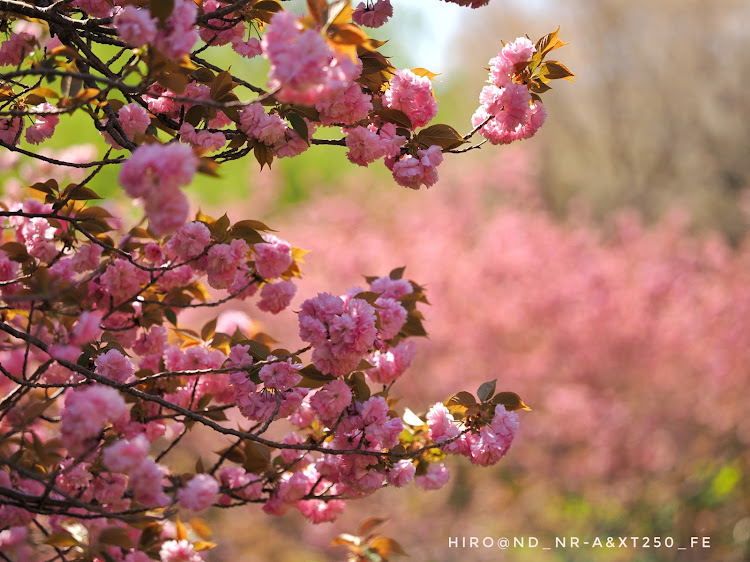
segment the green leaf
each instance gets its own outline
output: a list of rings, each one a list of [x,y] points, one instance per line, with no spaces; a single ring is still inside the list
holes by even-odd
[[[495,392],[496,385],[497,379],[491,381],[483,383],[477,391],[477,396],[481,402],[487,401]]]
[[[402,279],[404,271],[405,271],[405,266],[397,268],[396,268],[392,270],[389,274],[389,279],[394,280]]]
[[[117,527],[109,527],[102,530],[98,539],[99,543],[124,548],[134,548],[135,545],[129,536],[126,529]]]
[[[370,113],[371,118],[377,116],[383,121],[390,122],[410,130],[414,128],[410,118],[406,114],[399,110],[393,109],[385,108],[376,110]]]
[[[309,145],[309,131],[307,123],[301,116],[294,112],[289,112],[286,117],[290,124],[293,130]]]
[[[264,243],[265,241],[257,230],[250,224],[256,221],[241,221],[233,225],[228,234],[233,238],[243,239],[250,244]]]
[[[547,71],[542,71],[547,79],[566,79],[571,80],[575,75],[562,63],[558,61],[548,61],[541,66]]]
[[[159,20],[159,22],[163,24],[169,17],[173,11],[175,6],[175,0],[153,0],[150,4],[150,13]]]
[[[53,532],[42,540],[42,544],[46,544],[52,546],[62,548],[77,546],[79,543],[71,534],[63,531]]]
[[[218,219],[214,225],[213,230],[214,237],[218,240],[222,240],[225,236],[229,228],[230,224],[229,218],[226,213]]]
[[[445,406],[451,405],[472,406],[477,405],[475,397],[470,393],[465,391],[462,391],[455,394],[445,402]]]
[[[260,474],[266,470],[270,463],[271,451],[267,446],[249,441],[245,441],[245,453],[246,459],[243,464],[243,467],[249,472],[256,474]]]
[[[356,372],[351,376],[350,382],[353,387],[353,393],[356,400],[360,402],[364,402],[369,399],[371,394],[370,389],[365,380],[364,372]]]
[[[177,318],[176,314],[173,310],[169,308],[165,308],[163,311],[164,316],[172,325],[176,326],[177,324]]]
[[[421,144],[427,147],[435,145],[439,146],[444,150],[451,150],[467,142],[464,140],[463,136],[450,126],[445,124],[436,124],[421,130],[416,136],[416,140]]]
[[[525,405],[517,393],[509,392],[500,392],[493,397],[491,402],[497,405],[501,404],[505,406],[506,410],[511,411],[518,410],[520,409],[530,411],[532,409]]]
[[[436,77],[442,75],[439,73],[435,73],[421,67],[411,69],[411,72],[421,77],[427,77],[432,82]]]

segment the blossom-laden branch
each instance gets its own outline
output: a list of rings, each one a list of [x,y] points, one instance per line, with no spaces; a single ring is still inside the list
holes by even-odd
[[[165,523],[179,512],[260,504],[266,513],[278,516],[293,508],[315,523],[335,520],[349,500],[413,481],[427,490],[443,486],[449,478],[445,455],[459,454],[484,467],[506,455],[517,430],[522,399],[487,382],[473,394],[463,391],[417,415],[409,409],[397,414],[393,386],[414,361],[416,337],[426,336],[421,308],[428,304],[424,288],[405,278],[401,267],[338,296],[325,292],[303,302],[296,318],[303,347],[289,352],[228,307],[246,301],[273,315],[288,309],[296,293],[304,254],[259,221],[193,214],[183,189],[198,173],[215,174],[220,163],[252,155],[262,167],[321,145],[346,147],[348,161],[363,167],[382,159],[398,184],[415,189],[436,184],[444,152],[466,152],[485,143],[462,148],[477,133],[495,145],[531,137],[547,115],[539,97],[552,79],[573,77],[564,65],[545,57],[563,44],[553,32],[533,44],[525,37],[505,45],[493,61],[470,134],[463,136],[447,124],[433,124],[438,108],[431,71],[395,68],[362,27],[380,27],[394,12],[387,0],[352,7],[348,0],[309,0],[306,18],[286,11],[278,0],[116,2],[93,0],[35,2],[0,0],[7,37],[0,48],[0,105],[0,145],[7,149],[6,167],[19,166],[19,156],[35,159],[27,195],[16,185],[0,209],[4,235],[0,245],[0,538],[2,546],[28,558],[27,537],[58,559],[197,561],[212,543],[191,540],[178,519],[174,537],[164,537]],[[75,115],[97,131],[109,147],[103,158],[84,151],[52,152],[35,148],[57,135],[61,115]],[[142,218],[129,228],[98,201],[103,169],[119,166],[118,182],[127,196],[143,206]],[[178,473],[168,463],[198,425],[229,441],[224,448],[206,454],[189,474]],[[210,61],[214,48],[225,44],[247,60],[262,56],[271,64],[266,84],[254,84]],[[200,330],[188,327],[185,312],[210,314]],[[486,1],[456,2],[478,8]]]

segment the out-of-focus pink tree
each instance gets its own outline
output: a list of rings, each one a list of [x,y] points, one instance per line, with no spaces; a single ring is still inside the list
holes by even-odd
[[[304,343],[290,351],[265,333],[216,317],[218,306],[250,300],[261,311],[277,314],[287,309],[297,290],[304,253],[262,223],[220,212],[216,219],[192,207],[184,190],[198,173],[214,176],[225,162],[253,156],[262,169],[279,158],[295,158],[310,148],[340,150],[342,160],[362,167],[381,160],[397,184],[414,190],[435,185],[444,155],[531,138],[547,117],[540,97],[555,79],[573,78],[566,66],[546,56],[564,44],[554,31],[534,43],[525,36],[504,44],[489,64],[489,76],[468,134],[434,121],[438,108],[428,69],[396,69],[360,25],[378,27],[392,15],[388,0],[352,7],[350,0],[308,0],[304,16],[285,9],[280,0],[96,0],[48,1],[0,0],[0,143],[4,173],[17,171],[26,182],[10,182],[0,213],[0,558],[142,562],[199,562],[214,545],[205,519],[179,520],[207,510],[259,504],[266,515],[280,516],[295,509],[313,524],[335,521],[347,503],[388,487],[442,488],[451,477],[444,456],[460,454],[485,467],[506,456],[519,425],[518,409],[528,409],[515,392],[496,392],[495,380],[436,403],[422,417],[400,406],[390,390],[415,357],[412,337],[425,336],[421,309],[428,303],[424,289],[396,268],[338,293],[322,292],[302,302],[294,323]],[[36,150],[69,126],[69,115],[98,133],[103,152]],[[268,73],[260,86],[211,61],[216,48],[228,45],[242,58],[266,58]],[[372,534],[373,524],[362,524],[363,540],[341,538],[355,560],[385,559],[402,551],[397,542]],[[212,445],[186,465],[176,458],[196,428],[213,433]],[[114,171],[128,205],[100,201],[104,169]],[[195,310],[209,311],[201,323],[190,323]],[[29,170],[20,155],[42,163]]]
[[[441,395],[458,372],[466,389],[480,384],[488,373],[520,392],[535,409],[522,429],[524,441],[495,476],[459,474],[448,510],[419,532],[413,543],[425,545],[434,537],[485,532],[489,535],[673,536],[676,540],[699,535],[712,536],[712,556],[739,560],[748,547],[742,534],[747,514],[743,502],[748,495],[750,424],[746,415],[750,357],[750,240],[731,247],[718,232],[691,233],[689,217],[677,210],[652,226],[644,226],[635,212],[622,211],[602,226],[589,219],[583,203],[569,221],[560,223],[545,208],[538,192],[534,154],[519,146],[477,166],[458,166],[424,199],[405,193],[373,194],[364,181],[354,180],[347,194],[320,198],[303,207],[286,227],[294,231],[303,216],[318,227],[306,231],[306,246],[314,250],[308,263],[310,289],[332,278],[351,278],[375,264],[363,256],[375,255],[410,264],[409,271],[426,282],[433,304],[427,311],[430,343],[422,346],[414,367],[423,375],[402,382],[405,394],[422,400]],[[343,251],[323,256],[316,246],[336,238]],[[642,556],[644,550],[618,551],[619,559]],[[432,548],[433,555],[446,555],[442,543]],[[690,553],[697,560],[706,553]]]

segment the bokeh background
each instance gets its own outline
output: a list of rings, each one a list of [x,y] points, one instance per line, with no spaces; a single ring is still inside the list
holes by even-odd
[[[274,519],[255,509],[212,512],[208,517],[220,546],[211,552],[212,561],[324,561],[344,559],[343,549],[327,546],[339,532],[352,532],[368,515],[390,518],[382,531],[400,542],[413,560],[750,560],[750,398],[750,241],[747,230],[750,207],[750,97],[746,84],[750,71],[750,4],[743,0],[626,0],[492,1],[488,7],[473,11],[434,0],[393,0],[397,20],[371,35],[391,39],[386,49],[397,68],[422,66],[441,74],[434,87],[442,108],[437,120],[468,132],[489,60],[505,41],[527,33],[533,40],[558,27],[569,46],[555,53],[578,75],[575,83],[559,83],[543,97],[550,116],[536,138],[508,147],[493,147],[445,158],[436,187],[416,192],[396,186],[383,166],[352,170],[341,148],[324,146],[260,172],[255,161],[228,164],[220,179],[201,178],[188,190],[205,212],[265,220],[295,245],[311,250],[294,307],[318,291],[339,292],[405,264],[407,276],[427,286],[431,305],[425,312],[429,339],[418,342],[419,358],[394,389],[415,412],[460,390],[475,391],[482,382],[498,378],[498,389],[517,391],[534,411],[522,413],[519,435],[507,457],[493,468],[474,467],[465,459],[448,459],[453,479],[441,491],[387,490],[349,506],[337,523],[311,526],[296,514]],[[676,546],[688,546],[690,536],[710,537],[711,550],[644,549],[448,549],[448,538],[463,537],[537,537],[541,546],[554,546],[555,537],[673,537]],[[268,316],[247,305],[243,312],[290,347],[297,341],[293,320]],[[179,453],[186,468],[220,448],[214,436],[199,435]],[[226,50],[213,60],[261,82],[265,64],[234,60]],[[102,141],[65,121],[56,149],[90,140],[102,151]],[[116,196],[115,171],[99,176],[97,189]],[[301,12],[302,1],[288,4]]]

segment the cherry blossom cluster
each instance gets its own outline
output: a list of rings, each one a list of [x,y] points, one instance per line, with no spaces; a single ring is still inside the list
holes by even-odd
[[[13,100],[15,111],[24,110],[35,119],[32,126],[16,115],[0,116],[0,139],[7,145],[17,145],[26,126],[26,142],[37,145],[52,137],[61,113],[95,101],[94,123],[111,147],[133,151],[133,168],[152,167],[153,163],[139,161],[137,147],[162,143],[157,130],[170,131],[173,139],[193,148],[205,171],[217,162],[253,153],[261,166],[270,165],[274,158],[296,157],[314,144],[337,144],[347,148],[347,160],[362,167],[382,159],[399,185],[415,189],[436,184],[443,151],[454,151],[477,131],[496,145],[532,136],[547,116],[529,77],[521,74],[536,49],[525,37],[505,46],[491,64],[491,84],[481,91],[480,106],[472,120],[475,131],[464,137],[446,125],[430,126],[439,108],[432,87],[433,74],[423,69],[396,69],[358,26],[380,27],[393,13],[389,0],[367,1],[334,15],[310,6],[311,16],[302,19],[272,0],[257,14],[251,7],[207,0],[200,9],[190,0],[161,5],[111,4],[102,0],[79,0],[68,7],[102,20],[102,32],[115,32],[123,47],[131,47],[134,58],[123,67],[124,77],[138,76],[141,85],[122,91],[128,103],[103,97],[94,78],[79,95],[52,97],[47,88],[33,90],[30,97]],[[77,47],[62,43],[58,37],[45,39],[45,28],[21,24],[0,47],[0,65],[21,65],[31,57],[48,56],[59,66]],[[199,39],[208,47],[231,44],[236,52],[250,58],[261,55],[271,63],[265,91],[225,72],[216,73],[216,68],[192,54]],[[167,216],[185,215],[185,199],[174,187],[139,195],[157,231],[168,233],[180,224]],[[318,127],[339,128],[342,138],[332,143],[314,138]],[[234,91],[240,87],[249,88],[258,97],[243,103]],[[542,81],[560,78],[540,67]],[[185,170],[192,169],[194,160],[186,156]],[[487,2],[458,3],[478,7]],[[145,75],[138,64],[149,67]]]
[[[498,55],[490,60],[490,84],[484,87],[480,95],[480,106],[472,117],[472,124],[476,127],[481,127],[479,132],[493,144],[508,144],[516,140],[531,138],[544,123],[547,113],[540,99],[533,100],[527,84],[514,81],[518,68],[524,66],[531,61],[533,54],[537,51],[534,45],[528,38],[519,37],[512,43],[506,44]]]
[[[461,454],[486,467],[504,457],[516,432],[522,402],[480,386],[476,399],[463,391],[421,416],[400,407],[392,389],[415,360],[415,337],[426,336],[420,307],[428,303],[422,286],[403,278],[403,267],[338,295],[326,291],[303,301],[295,312],[302,349],[283,349],[244,313],[250,300],[259,311],[277,315],[293,306],[303,254],[260,221],[216,218],[192,210],[184,190],[198,173],[215,174],[222,163],[252,154],[263,168],[276,158],[295,157],[314,145],[341,146],[350,162],[363,167],[381,159],[398,184],[414,189],[436,184],[442,157],[470,140],[447,125],[433,124],[438,108],[429,70],[395,68],[360,26],[379,27],[392,16],[391,2],[309,2],[305,18],[286,10],[277,0],[140,2],[76,0],[42,6],[24,0],[2,4],[8,36],[0,45],[0,172],[19,176],[6,181],[0,217],[0,447],[0,546],[15,555],[133,562],[203,560],[202,551],[213,547],[197,518],[187,528],[176,515],[255,503],[274,516],[296,509],[314,523],[334,521],[348,502],[388,486],[438,489],[450,479],[445,454]],[[213,64],[203,52],[225,44],[245,58],[263,56],[270,66],[266,82],[259,86]],[[67,126],[69,114],[86,119],[101,136],[101,147],[38,148]],[[186,469],[175,461],[196,426],[214,433],[217,445]],[[128,205],[99,201],[105,168],[113,167]],[[336,138],[317,138],[323,126]]]

